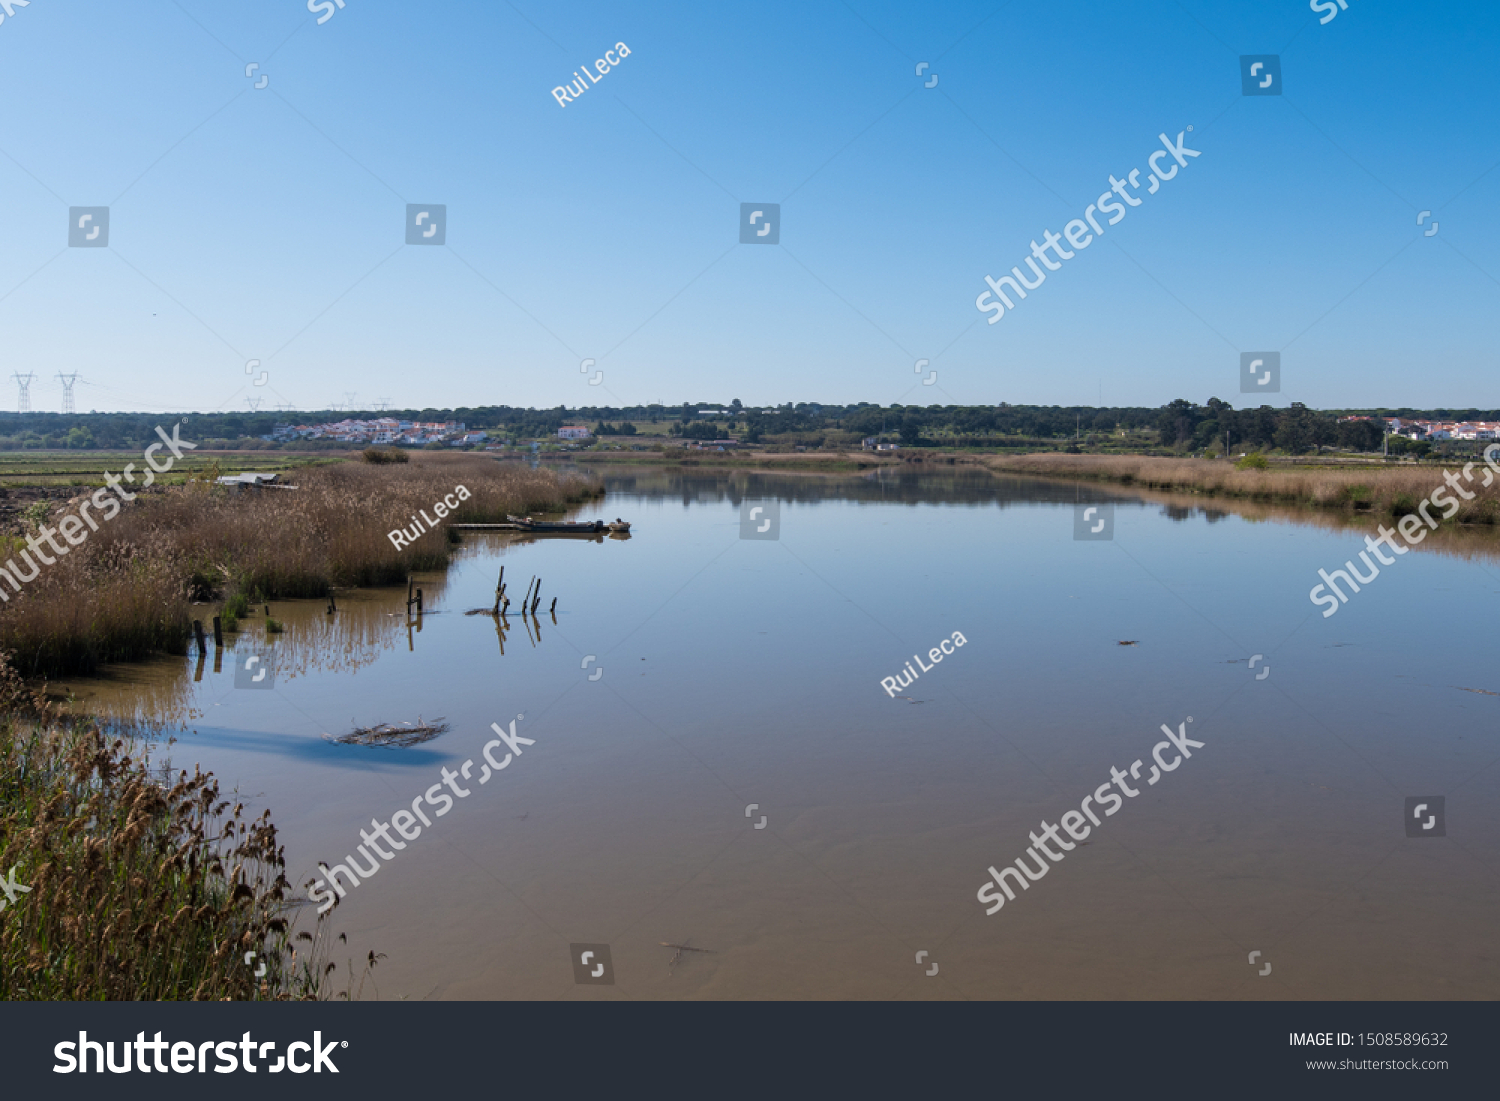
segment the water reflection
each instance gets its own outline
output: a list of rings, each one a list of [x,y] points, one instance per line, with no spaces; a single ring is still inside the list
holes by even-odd
[[[100,676],[52,682],[48,692],[80,714],[95,714],[123,730],[158,731],[203,719],[202,696],[232,682],[236,652],[251,648],[273,652],[278,676],[288,682],[317,675],[355,672],[397,648],[415,654],[428,615],[457,614],[467,609],[437,609],[447,595],[451,571],[466,563],[489,560],[499,563],[498,586],[507,560],[549,541],[603,545],[631,540],[629,532],[555,537],[494,531],[465,532],[448,571],[418,575],[413,583],[423,591],[426,613],[407,615],[404,588],[340,591],[334,615],[318,600],[272,601],[270,614],[284,626],[280,634],[266,632],[266,605],[257,605],[234,632],[225,632],[225,649],[201,654],[191,644],[188,656],[105,668]],[[726,469],[606,468],[601,472],[610,497],[652,503],[674,501],[687,506],[771,499],[805,505],[845,503],[911,506],[940,504],[997,508],[1101,502],[1155,511],[1176,525],[1200,518],[1211,526],[1235,517],[1251,522],[1279,520],[1336,531],[1349,528],[1371,532],[1390,518],[1245,500],[1220,501],[1210,507],[1191,495],[1129,487],[997,474],[975,465],[940,467],[912,464],[841,473]],[[1500,549],[1491,531],[1443,527],[1414,549],[1474,560],[1500,561]],[[493,625],[500,657],[521,640],[514,632],[518,620],[526,640],[534,649],[542,639],[550,603],[539,608],[540,618],[513,607]],[[615,506],[592,501],[571,512],[579,516]]]
[[[652,502],[674,500],[686,505],[773,499],[791,504],[842,501],[911,505],[953,504],[1001,506],[1117,499],[1112,493],[1092,487],[995,474],[972,464],[929,468],[918,463],[896,467],[884,466],[862,472],[835,473],[776,470],[666,469],[606,469],[600,472],[609,493],[626,495]]]
[[[1325,511],[1016,477],[960,466],[837,474],[674,469],[605,471],[610,498],[583,511],[635,521],[631,542],[466,534],[451,570],[421,577],[426,612],[407,618],[404,589],[342,594],[334,617],[317,601],[272,604],[287,633],[268,639],[262,607],[234,642],[283,648],[290,676],[272,692],[233,691],[234,657],[167,658],[85,686],[136,711],[187,706],[206,716],[173,747],[273,811],[298,882],[357,843],[358,832],[473,759],[494,723],[525,712],[526,752],[500,783],[474,789],[443,827],[347,902],[352,954],[387,952],[383,997],[556,998],[569,941],[611,942],[634,997],[895,998],[928,981],[911,967],[913,945],[941,951],[944,998],[1251,998],[1280,981],[1297,997],[1492,997],[1499,971],[1488,956],[1498,889],[1472,870],[1500,853],[1491,788],[1465,782],[1493,764],[1493,668],[1463,632],[1430,632],[1413,646],[1393,624],[1460,621],[1494,579],[1455,558],[1496,554],[1492,535],[1441,531],[1331,621],[1308,603],[1307,588],[1377,521]],[[1149,747],[1162,721],[1192,714],[1202,750],[1170,784],[1154,788],[996,917],[984,917],[975,895],[988,867]],[[1402,839],[1405,796],[1454,791],[1465,848]],[[322,733],[444,715],[450,734],[400,751],[328,744]],[[959,628],[969,645],[924,672],[911,698],[889,698],[878,678]],[[779,543],[737,539],[736,503],[753,496],[793,503]],[[1122,506],[1116,544],[1073,541],[1071,505],[1082,499]],[[502,571],[513,601],[539,576],[559,613],[490,615]],[[696,969],[667,969],[661,943],[711,945]],[[1271,946],[1276,977],[1246,976],[1242,946]]]

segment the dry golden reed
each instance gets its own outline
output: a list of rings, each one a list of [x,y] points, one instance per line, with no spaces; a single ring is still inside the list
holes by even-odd
[[[94,672],[103,662],[135,660],[154,652],[186,653],[191,627],[191,603],[242,595],[263,599],[324,596],[334,588],[401,583],[410,572],[446,567],[453,545],[444,530],[433,530],[399,551],[386,536],[463,484],[472,495],[447,517],[450,522],[503,522],[509,513],[556,510],[600,493],[597,480],[502,464],[482,454],[416,454],[407,464],[334,463],[296,471],[297,490],[245,490],[233,495],[204,481],[144,494],[67,555],[0,606],[0,646],[16,653],[16,667],[28,676]]]
[[[1401,465],[1347,470],[1322,467],[1240,469],[1225,461],[1137,456],[1038,454],[987,458],[984,464],[995,472],[1103,481],[1185,493],[1304,505],[1384,516],[1405,515],[1442,485],[1444,469],[1462,472],[1463,461],[1447,465]],[[1487,487],[1481,485],[1487,469],[1483,461],[1474,464],[1473,481],[1462,483],[1475,497],[1461,502],[1452,523],[1495,525],[1500,519],[1500,478]]]
[[[314,931],[295,932],[284,854],[268,811],[249,819],[242,803],[223,797],[212,774],[154,767],[123,740],[106,738],[95,724],[66,718],[36,689],[27,685],[0,650],[0,872],[25,889],[0,915],[0,1000],[184,1000],[357,998],[380,956],[370,952],[358,977],[351,959],[344,991],[334,989],[332,910],[316,921]]]

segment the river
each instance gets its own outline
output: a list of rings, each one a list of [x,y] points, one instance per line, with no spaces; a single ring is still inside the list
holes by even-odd
[[[608,495],[581,515],[633,522],[630,539],[528,539],[472,533],[445,575],[421,575],[425,614],[408,628],[404,589],[340,593],[334,615],[319,601],[272,601],[285,633],[268,637],[258,608],[219,661],[169,657],[62,684],[87,709],[161,723],[153,755],[211,770],[279,825],[294,883],[359,853],[360,839],[404,809],[432,816],[418,834],[371,836],[390,855],[330,915],[353,957],[385,953],[364,995],[391,999],[726,998],[855,999],[1480,999],[1500,996],[1500,964],[1492,947],[1500,861],[1500,681],[1481,629],[1500,576],[1492,555],[1419,551],[1398,559],[1328,619],[1307,595],[1318,579],[1363,548],[1362,531],[1268,512],[990,474],[963,466],[925,473],[889,468],[848,475],[638,469],[605,472]],[[356,726],[444,719],[448,733],[404,750],[332,744]],[[491,604],[501,565],[514,602],[533,574],[543,579],[537,622],[462,614]],[[991,915],[977,896],[997,867],[1046,867]],[[236,668],[260,650],[261,685],[236,688]],[[742,526],[741,503],[764,510]]]

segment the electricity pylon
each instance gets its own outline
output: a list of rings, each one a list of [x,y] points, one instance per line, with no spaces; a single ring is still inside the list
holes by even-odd
[[[29,392],[29,386],[35,378],[34,373],[28,373],[25,377],[16,372],[13,376],[19,385],[19,397],[18,412],[26,413],[31,411]]]
[[[79,376],[77,373],[66,375],[59,373],[56,377],[62,382],[64,389],[63,406],[62,413],[67,414],[75,413],[73,386]]]

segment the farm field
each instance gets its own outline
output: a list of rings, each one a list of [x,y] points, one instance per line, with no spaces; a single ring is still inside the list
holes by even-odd
[[[102,485],[104,471],[120,472],[127,463],[134,463],[139,470],[143,466],[141,452],[92,450],[52,451],[0,452],[0,488],[94,486]],[[174,462],[172,470],[157,480],[165,484],[181,484],[192,474],[210,470],[216,463],[222,472],[290,470],[316,463],[336,462],[326,452],[312,455],[276,451],[206,452],[198,450]]]

